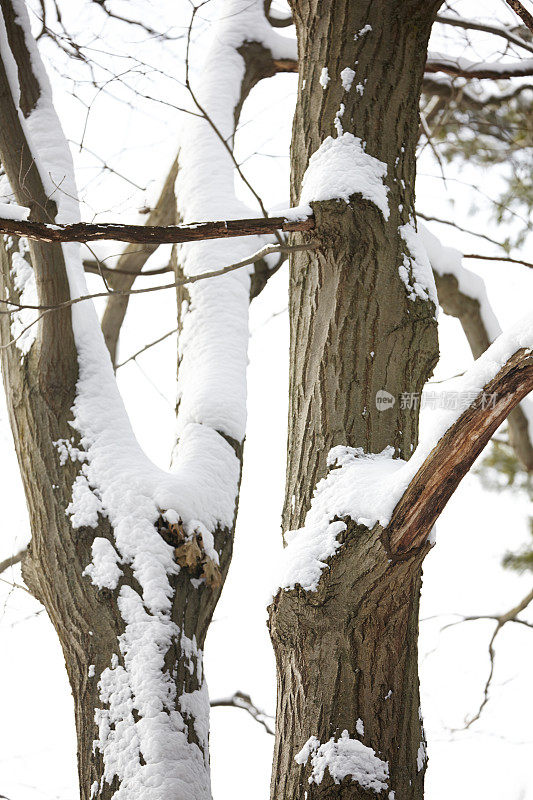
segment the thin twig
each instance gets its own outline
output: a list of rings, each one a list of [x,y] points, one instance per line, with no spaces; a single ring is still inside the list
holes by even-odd
[[[511,257],[504,257],[496,255],[492,256],[475,254],[463,254],[463,258],[467,259],[471,259],[508,262],[517,264],[525,266],[529,268],[533,268],[533,263],[525,261],[520,259],[516,259]]]
[[[149,349],[163,341],[172,335],[178,332],[178,328],[176,327],[163,335],[157,339],[149,343],[119,364],[117,364],[115,369],[117,370],[121,367],[132,361],[136,361],[137,357]]]
[[[274,735],[274,731],[265,719],[271,717],[258,708],[252,701],[249,695],[243,693],[238,691],[232,697],[215,699],[210,701],[210,707],[232,707],[244,710],[252,716],[254,720],[261,724],[270,735]]]
[[[140,289],[114,290],[84,295],[50,306],[40,305],[21,304],[11,300],[0,299],[0,304],[13,306],[17,309],[29,309],[42,311],[43,315],[51,311],[69,307],[75,304],[88,300],[111,296],[124,296],[151,292],[175,288],[181,286],[194,283],[198,281],[221,276],[259,261],[271,254],[286,252],[293,252],[314,249],[317,245],[313,243],[290,246],[269,245],[265,247],[243,260],[219,269],[194,275],[168,284]],[[13,313],[12,311],[5,311],[0,314]]]

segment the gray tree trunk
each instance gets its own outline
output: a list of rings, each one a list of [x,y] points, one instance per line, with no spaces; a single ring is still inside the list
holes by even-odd
[[[355,195],[349,204],[334,201],[314,203],[319,250],[292,256],[290,268],[290,395],[287,476],[283,530],[302,527],[316,483],[325,475],[328,450],[342,444],[377,453],[392,444],[397,456],[408,459],[418,440],[418,412],[399,403],[401,392],[420,392],[439,357],[434,304],[420,298],[411,300],[398,272],[407,248],[398,228],[414,217],[415,148],[418,136],[418,103],[431,25],[440,2],[343,1],[292,0],[300,53],[299,94],[292,141],[292,201],[297,204],[303,175],[310,157],[328,135],[335,135],[333,120],[343,103],[342,128],[365,141],[365,151],[386,164],[390,217],[386,221],[376,205]],[[296,763],[295,757],[313,735],[322,743],[339,739],[345,730],[389,764],[388,790],[399,800],[421,800],[423,793],[425,742],[420,714],[417,663],[418,610],[422,560],[427,548],[400,562],[393,561],[379,534],[348,522],[343,545],[323,573],[317,592],[280,591],[270,609],[270,628],[277,661],[278,687],[276,738],[271,791],[272,799],[364,798],[375,795],[349,776],[337,784],[327,770],[321,782],[314,782],[310,762]],[[395,407],[379,411],[374,400],[379,389],[396,397]],[[344,91],[339,75],[348,66],[357,71],[351,91]],[[330,80],[325,89],[318,80],[326,67]]]

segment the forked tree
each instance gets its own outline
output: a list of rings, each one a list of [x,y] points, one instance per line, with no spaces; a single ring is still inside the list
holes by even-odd
[[[528,469],[533,466],[527,419],[518,405],[533,387],[533,319],[520,321],[485,352],[497,334],[482,306],[481,296],[463,291],[455,254],[417,226],[414,207],[415,151],[420,133],[420,92],[448,103],[455,86],[442,75],[501,78],[532,74],[531,60],[479,65],[428,53],[428,40],[442,0],[291,0],[297,43],[274,29],[285,24],[262,0],[225,0],[199,84],[190,88],[194,112],[182,122],[178,154],[145,229],[80,224],[74,171],[23,0],[0,0],[0,159],[13,201],[2,206],[2,367],[12,429],[29,508],[32,539],[23,563],[23,576],[32,593],[44,604],[61,642],[75,705],[81,797],[132,800],[206,800],[211,796],[208,752],[209,704],[202,661],[205,636],[230,564],[245,433],[248,307],[289,250],[291,335],[288,461],[283,527],[288,543],[279,589],[268,611],[279,676],[272,800],[381,797],[422,799],[426,758],[416,666],[421,565],[430,548],[433,525],[463,476],[508,414],[513,444]],[[178,436],[170,471],[159,470],[142,452],[131,429],[114,376],[117,341],[132,285],[151,252],[163,241],[180,243],[173,256],[178,312]],[[291,156],[291,209],[275,218],[247,208],[235,195],[236,164],[231,147],[242,106],[254,85],[280,71],[299,72]],[[418,405],[399,398],[419,395],[438,361],[436,274],[442,307],[462,320],[477,361],[456,386],[467,403],[441,412],[433,429],[418,442]],[[142,250],[130,243],[113,272],[103,269],[110,294],[101,325],[89,298],[78,242],[99,238],[145,243]],[[475,105],[476,97],[465,90],[455,102]],[[529,40],[500,27],[525,47]]]

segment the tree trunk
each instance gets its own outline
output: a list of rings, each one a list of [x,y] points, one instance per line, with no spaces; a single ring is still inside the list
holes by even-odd
[[[415,248],[400,229],[414,220],[415,149],[418,136],[418,103],[430,30],[439,2],[360,2],[292,0],[300,54],[299,94],[292,141],[292,201],[297,204],[303,175],[310,158],[327,136],[349,132],[362,139],[364,152],[387,164],[389,218],[370,201],[354,195],[349,203],[335,200],[313,204],[319,250],[294,255],[291,260],[289,309],[291,325],[289,421],[287,479],[283,521],[284,530],[302,528],[316,483],[326,475],[328,451],[341,444],[377,453],[392,445],[396,456],[408,459],[418,440],[418,411],[400,400],[402,393],[420,393],[438,358],[434,296],[428,284],[426,293],[413,290],[414,278],[400,275],[400,266],[416,262]],[[272,800],[316,798],[366,798],[379,791],[394,792],[402,800],[423,797],[425,746],[420,714],[417,666],[417,633],[421,564],[427,548],[402,562],[393,562],[378,530],[370,531],[348,520],[344,542],[323,573],[317,591],[281,590],[270,608],[270,627],[278,668],[277,728],[271,791]],[[345,737],[359,740],[379,757],[374,782],[353,770],[344,777],[331,765],[320,779],[328,748],[318,748],[333,739],[339,753]],[[396,402],[385,410],[376,408],[376,393],[386,390]],[[355,71],[352,87],[346,90],[339,74],[348,66]]]

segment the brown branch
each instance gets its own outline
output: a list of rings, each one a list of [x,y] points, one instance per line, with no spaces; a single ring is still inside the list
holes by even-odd
[[[520,259],[516,259],[511,257],[481,255],[475,254],[463,254],[463,259],[474,259],[478,260],[499,261],[512,263],[521,265],[529,268],[533,268],[533,263],[525,261]]]
[[[438,442],[415,475],[394,511],[387,529],[392,552],[399,556],[424,545],[434,524],[462,479],[495,432],[512,410],[533,388],[533,356],[531,351],[521,349],[510,358],[494,378],[485,386],[475,402],[463,413]],[[488,409],[482,401],[483,394],[495,399]]]
[[[136,225],[105,223],[76,223],[68,225],[55,225],[27,220],[0,219],[0,234],[23,236],[29,239],[51,243],[82,242],[109,240],[152,245],[184,243],[221,238],[229,238],[272,233],[280,230],[285,232],[304,231],[312,230],[315,226],[314,219],[310,217],[300,221],[290,221],[282,217],[269,217],[196,223],[185,225]]]
[[[527,27],[532,34],[533,32],[533,15],[527,11],[519,0],[506,0],[507,3],[517,15],[524,23]]]
[[[27,551],[27,548],[24,548],[17,553],[0,562],[0,574],[10,567],[20,563]]]

